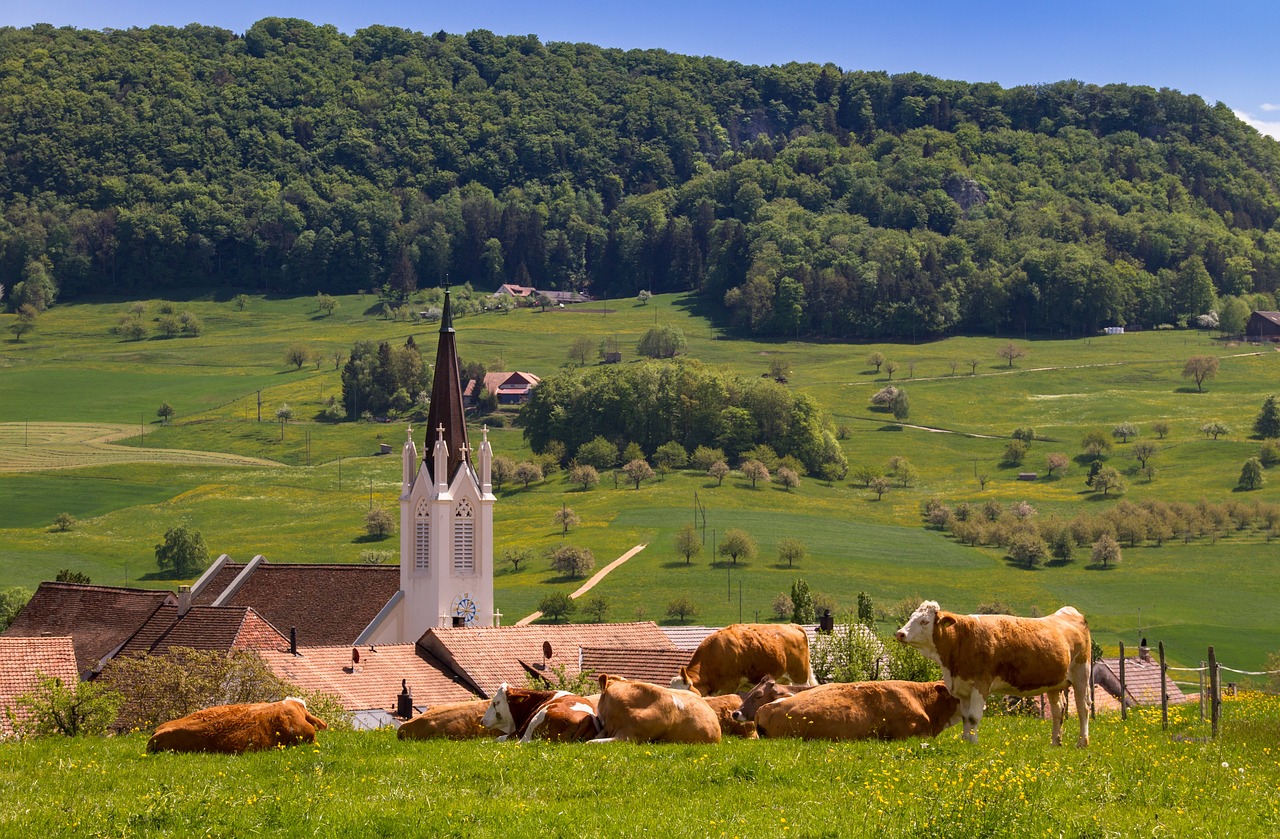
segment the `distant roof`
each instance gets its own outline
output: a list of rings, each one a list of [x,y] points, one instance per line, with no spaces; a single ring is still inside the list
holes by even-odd
[[[706,637],[723,628],[718,626],[665,626],[661,627],[662,632],[669,638],[673,645],[680,649],[695,650]],[[819,628],[816,624],[802,625],[811,644]],[[834,629],[840,630],[844,625],[836,625]]]
[[[1126,656],[1124,660],[1125,672],[1125,702],[1130,707],[1137,705],[1158,705],[1161,701],[1161,675],[1158,661]],[[1119,669],[1121,661],[1117,658],[1108,659],[1104,658],[1095,663],[1093,672],[1096,685],[1103,688],[1118,700],[1120,693]],[[1179,687],[1166,675],[1165,679],[1167,695],[1171,704],[1180,704],[1193,700],[1184,695]]]
[[[529,287],[509,283],[500,285],[497,294],[507,293],[519,297],[526,297],[535,293],[536,289]]]
[[[689,663],[691,652],[687,650],[581,647],[580,671],[595,676],[607,674],[666,686],[679,673],[679,669]]]
[[[577,673],[579,647],[601,648],[674,649],[661,629],[651,622],[610,624],[581,624],[429,629],[418,641],[418,645],[441,661],[445,666],[466,677],[483,697],[491,697],[503,682],[522,686],[530,669],[563,665],[568,673]],[[543,641],[551,644],[552,658],[543,662]]]
[[[1279,326],[1280,326],[1280,311],[1256,311],[1252,313],[1257,315]]]
[[[238,587],[225,599],[218,602],[220,606],[251,607],[287,638],[290,628],[296,628],[299,644],[305,646],[322,646],[353,643],[399,590],[400,572],[398,565],[318,564],[273,564],[263,560],[245,574]]]
[[[540,377],[534,374],[519,371],[505,372],[486,373],[481,384],[484,389],[496,396],[506,393],[524,393],[541,382]],[[464,391],[464,396],[478,396],[477,387],[478,379],[471,379],[466,384]]]
[[[396,709],[396,696],[401,692],[402,679],[406,681],[417,707],[472,700],[478,698],[467,686],[432,657],[412,644],[359,646],[360,661],[352,670],[352,646],[300,647],[297,656],[281,650],[268,650],[259,652],[274,673],[305,690],[325,692],[336,696],[345,709],[352,712],[379,709],[392,712]]]
[[[37,685],[36,673],[60,679],[65,685],[74,685],[79,679],[79,671],[73,639],[69,636],[55,637],[0,637],[0,739],[14,734],[5,709],[15,709],[14,701],[17,697],[29,692]]]
[[[103,659],[111,654],[140,629],[162,605],[176,603],[173,592],[55,582],[42,582],[33,596],[3,635],[7,637],[40,637],[69,636],[73,639],[79,672],[83,674],[93,671]]]
[[[288,639],[251,607],[194,606],[179,619],[176,606],[166,604],[158,609],[151,617],[125,644],[119,655],[161,654],[174,647],[230,652],[237,649],[251,649],[258,650],[288,648]]]

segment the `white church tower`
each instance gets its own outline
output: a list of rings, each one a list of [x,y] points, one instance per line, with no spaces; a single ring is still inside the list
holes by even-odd
[[[452,323],[449,293],[446,289],[426,431],[421,462],[410,429],[404,446],[401,506],[400,597],[394,608],[400,619],[388,621],[387,631],[397,624],[399,642],[415,642],[428,628],[455,626],[493,626],[495,610],[493,591],[493,496],[491,484],[492,451],[485,432],[477,456],[478,464],[473,467],[464,415],[461,378]]]

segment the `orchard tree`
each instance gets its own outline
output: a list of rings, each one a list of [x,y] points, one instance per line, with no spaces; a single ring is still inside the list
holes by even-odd
[[[743,463],[740,468],[744,476],[751,481],[752,486],[754,489],[759,481],[769,482],[770,477],[768,468],[760,460],[748,460]]]
[[[1025,458],[1027,450],[1026,444],[1020,440],[1010,440],[1003,455],[1002,462],[1008,464],[1015,466],[1020,466],[1023,462]]]
[[[1132,456],[1137,460],[1142,468],[1146,468],[1149,460],[1159,451],[1159,446],[1152,442],[1145,441],[1136,443],[1131,450]]]
[[[311,350],[305,345],[298,343],[293,343],[285,350],[285,358],[286,362],[294,365],[296,369],[300,370],[311,358]]]
[[[900,422],[904,422],[910,418],[910,404],[905,389],[899,388],[890,402],[890,408],[896,420]]]
[[[1104,568],[1121,563],[1122,559],[1121,547],[1115,537],[1109,532],[1105,532],[1092,544],[1091,559],[1096,564],[1100,564]]]
[[[774,599],[771,605],[771,609],[778,620],[785,621],[789,620],[792,614],[794,606],[788,594],[781,592]]]
[[[172,405],[166,402],[162,402],[161,406],[157,409],[156,414],[161,420],[162,424],[166,425],[170,424],[175,411]]]
[[[784,537],[778,544],[779,561],[785,560],[789,568],[793,566],[795,562],[801,562],[807,557],[807,547],[802,541],[793,537]]]
[[[1069,457],[1064,453],[1050,453],[1046,459],[1047,473],[1049,477],[1052,477],[1056,471],[1065,471],[1069,466]]]
[[[277,408],[276,413],[276,420],[280,423],[281,433],[280,439],[284,440],[284,432],[286,424],[293,418],[293,410],[286,402]]]
[[[209,553],[201,532],[184,525],[180,525],[166,530],[163,542],[155,546],[155,554],[159,570],[169,575],[171,579],[183,579],[195,576],[196,572],[203,570],[208,562]]]
[[[1152,423],[1151,427],[1153,432],[1157,435],[1158,439],[1163,440],[1169,433],[1171,429],[1170,423],[1166,421],[1161,420]]]
[[[965,362],[970,366],[971,370],[971,375],[976,375],[976,368],[981,362],[981,360],[977,358],[970,358]]]
[[[577,604],[566,592],[557,592],[543,597],[538,604],[538,611],[555,623],[571,615],[577,611]]]
[[[1206,423],[1201,426],[1200,431],[1207,436],[1211,436],[1213,440],[1217,440],[1220,435],[1230,434],[1230,427],[1220,421],[1214,420]]]
[[[686,559],[686,564],[690,565],[692,556],[700,554],[704,546],[695,526],[690,522],[685,522],[677,532],[675,539],[675,547],[677,552]]]
[[[548,551],[552,569],[570,577],[579,578],[586,577],[594,567],[595,561],[593,553],[585,547],[562,544]]]
[[[503,484],[513,479],[515,475],[516,465],[515,461],[511,457],[504,455],[497,455],[492,459],[491,466],[491,479],[493,486],[500,491]]]
[[[610,608],[610,604],[607,598],[602,595],[596,595],[587,601],[582,610],[583,614],[587,616],[592,623],[604,623],[608,612]]]
[[[1181,377],[1193,379],[1197,386],[1197,392],[1203,392],[1202,383],[1215,377],[1219,367],[1219,358],[1212,356],[1193,356],[1186,361]]]
[[[580,485],[581,489],[585,491],[598,484],[600,480],[598,472],[594,467],[586,464],[581,464],[570,468],[568,475],[569,482]]]
[[[569,529],[576,526],[581,522],[574,509],[563,506],[553,514],[553,519],[554,523],[562,528],[562,535],[566,535]]]
[[[891,381],[894,373],[901,367],[897,362],[890,360],[886,360],[883,366],[887,376],[887,380]]]
[[[531,483],[543,480],[543,472],[542,468],[539,464],[529,461],[525,461],[518,464],[515,468],[514,479],[522,484],[526,490]]]
[[[591,335],[581,334],[574,337],[569,345],[568,358],[579,366],[586,366],[588,358],[595,354],[597,347],[597,342]]]
[[[876,493],[877,501],[881,500],[884,494],[889,490],[891,485],[889,479],[884,476],[877,476],[869,481],[867,488]]]
[[[1130,438],[1138,437],[1139,431],[1137,426],[1130,422],[1122,422],[1114,427],[1111,433],[1114,438],[1118,439],[1123,443],[1127,443]]]
[[[629,480],[633,482],[635,490],[638,490],[641,483],[646,480],[652,479],[655,475],[654,471],[646,461],[642,459],[634,459],[627,463],[622,470]]]
[[[512,566],[514,572],[518,572],[520,568],[520,564],[531,560],[533,556],[533,551],[529,548],[509,548],[504,550],[501,556],[501,561]]]
[[[1259,458],[1253,457],[1245,461],[1237,484],[1243,489],[1248,491],[1259,489],[1264,485],[1265,481],[1262,464]]]
[[[676,621],[683,624],[688,619],[696,615],[698,611],[696,604],[687,596],[680,596],[670,601],[667,606],[666,615]]]
[[[717,552],[722,556],[730,557],[732,564],[736,565],[740,557],[745,563],[756,556],[757,548],[755,541],[751,535],[742,529],[732,528],[727,530],[722,541],[717,547]]]
[[[639,341],[637,347],[637,353],[648,358],[659,359],[669,359],[683,353],[687,350],[687,341],[682,331],[675,327],[665,324],[649,328]]]
[[[997,356],[1007,360],[1008,366],[1012,368],[1014,360],[1027,356],[1027,351],[1012,342],[1007,342],[997,350]]]
[[[776,475],[778,483],[783,486],[785,490],[789,491],[800,484],[800,479],[795,469],[787,467],[780,467],[777,471]]]
[[[617,464],[619,456],[619,450],[617,445],[602,436],[597,436],[579,447],[576,453],[576,459],[579,464],[584,464],[600,469],[607,469]]]
[[[9,329],[14,335],[16,342],[21,343],[23,335],[34,331],[39,312],[32,304],[24,304],[18,307],[14,323],[10,324]]]
[[[316,308],[326,316],[331,315],[338,306],[336,299],[329,295],[321,292],[317,292],[316,299]]]
[[[1102,467],[1094,477],[1092,486],[1095,491],[1102,491],[1105,497],[1113,489],[1120,493],[1125,492],[1125,483],[1118,471],[1112,467]]]
[[[810,588],[806,581],[802,579],[796,579],[792,585],[790,597],[793,603],[792,622],[802,624],[810,624],[815,622],[814,604]]]
[[[380,540],[386,538],[394,528],[394,522],[392,516],[384,507],[373,507],[367,513],[365,519],[365,528],[369,537]]]
[[[1043,565],[1049,553],[1047,545],[1038,534],[1030,532],[1016,534],[1009,544],[1009,555],[1015,561],[1029,569],[1039,567]]]
[[[707,470],[708,476],[717,479],[717,486],[720,486],[725,476],[729,474],[731,470],[724,460],[716,460]]]
[[[873,366],[877,375],[880,371],[882,366],[885,362],[885,356],[881,353],[877,351],[869,354],[866,359],[866,363]]]

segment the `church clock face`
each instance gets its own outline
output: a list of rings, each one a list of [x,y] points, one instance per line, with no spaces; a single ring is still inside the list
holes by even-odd
[[[469,592],[465,592],[456,596],[453,601],[451,614],[456,617],[462,617],[466,625],[474,625],[477,612],[477,605],[471,598]]]

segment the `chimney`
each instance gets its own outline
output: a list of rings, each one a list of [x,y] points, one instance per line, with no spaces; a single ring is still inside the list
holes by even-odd
[[[1150,649],[1145,637],[1140,640],[1140,644],[1138,650],[1138,661],[1149,663],[1152,661]]]
[[[396,711],[396,715],[403,718],[408,719],[413,716],[412,692],[407,688],[407,679],[402,679],[402,692],[397,696]]]
[[[180,618],[186,615],[190,609],[192,604],[191,586],[187,585],[179,585],[178,589],[177,604],[177,616]]]
[[[818,624],[820,631],[829,634],[833,633],[834,625],[834,618],[829,609],[825,609],[823,615],[819,617]]]
[[[296,627],[290,627],[290,645],[289,650],[290,654],[296,656],[298,655],[297,640],[297,632]]]

